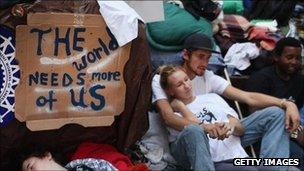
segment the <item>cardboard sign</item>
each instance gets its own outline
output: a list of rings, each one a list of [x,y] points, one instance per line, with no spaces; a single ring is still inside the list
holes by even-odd
[[[28,16],[28,25],[22,25],[17,27],[16,32],[16,56],[18,60],[21,71],[21,79],[16,91],[16,118],[21,121],[26,121],[28,129],[37,130],[56,129],[68,123],[76,123],[86,126],[109,126],[114,120],[114,116],[120,114],[124,109],[126,87],[123,76],[124,66],[129,58],[130,50],[130,43],[122,47],[119,47],[115,38],[106,25],[101,15],[84,14],[80,15],[59,13],[43,14],[36,13]]]

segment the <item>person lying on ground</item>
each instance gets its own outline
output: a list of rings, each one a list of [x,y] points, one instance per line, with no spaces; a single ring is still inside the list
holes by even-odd
[[[119,170],[112,165],[112,164],[107,161],[101,159],[89,158],[73,160],[64,166],[63,165],[62,157],[61,157],[57,155],[52,155],[51,150],[50,150],[46,147],[36,144],[32,144],[24,146],[24,147],[26,147],[20,150],[20,154],[15,154],[18,155],[17,163],[19,170],[26,171],[56,170],[69,171],[97,171],[95,170],[102,171],[115,171]]]

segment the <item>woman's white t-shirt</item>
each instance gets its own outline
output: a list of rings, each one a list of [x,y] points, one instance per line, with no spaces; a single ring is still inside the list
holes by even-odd
[[[200,121],[204,121],[204,123],[228,122],[229,122],[227,115],[230,115],[238,119],[238,115],[219,95],[212,93],[207,94],[196,96],[195,100],[186,106],[196,115],[196,116]],[[240,138],[232,135],[227,138],[223,140],[220,140],[209,138],[210,151],[213,161],[216,162],[236,158],[240,158],[249,157],[241,145]],[[177,137],[180,132],[168,127],[169,133],[169,141],[171,142],[175,141]],[[180,116],[180,114],[174,113]]]

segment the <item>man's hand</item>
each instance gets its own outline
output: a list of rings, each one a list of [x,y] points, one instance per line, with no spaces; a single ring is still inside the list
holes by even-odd
[[[226,135],[226,137],[228,137],[234,133],[235,128],[235,124],[227,122],[225,124],[225,128],[229,130]]]
[[[304,147],[304,126],[300,125],[297,129],[296,131],[292,132],[291,137],[293,139],[298,142],[298,144]]]
[[[227,123],[226,124],[231,131],[229,131],[227,136],[233,135],[236,136],[242,136],[244,134],[245,130],[245,129],[238,119],[236,118],[232,115],[229,114],[227,115],[229,122]]]
[[[303,147],[304,147],[304,126],[301,126],[301,124],[298,128],[298,133],[296,141]]]
[[[289,101],[284,101],[286,102],[282,103],[283,107],[287,110],[286,111],[285,128],[290,132],[292,132],[296,130],[299,127],[300,123],[300,117],[299,112],[297,107],[294,103]]]
[[[225,125],[224,123],[216,123],[212,124],[203,124],[203,128],[206,133],[209,134],[209,137],[214,139],[217,138],[218,140],[222,140],[226,138],[227,138],[227,133],[229,130]]]

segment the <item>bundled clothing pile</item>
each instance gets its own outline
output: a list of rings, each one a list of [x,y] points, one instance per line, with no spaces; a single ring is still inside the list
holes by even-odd
[[[95,165],[104,165],[102,166],[110,169],[108,170],[113,170],[113,168],[116,168],[116,170],[133,171],[148,171],[147,165],[143,164],[133,164],[128,156],[125,155],[121,153],[114,147],[110,145],[104,144],[100,144],[88,142],[84,142],[78,146],[76,151],[72,154],[70,158],[73,162],[74,163],[69,163],[69,165],[74,165],[78,163],[89,162],[86,160],[90,160],[90,163],[95,163]],[[95,161],[96,162],[91,162],[91,161]],[[111,164],[107,164],[107,162],[109,163]],[[97,160],[100,159],[102,160]]]

